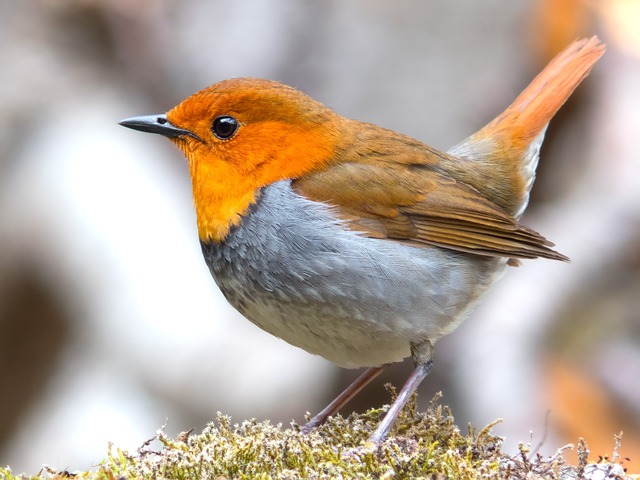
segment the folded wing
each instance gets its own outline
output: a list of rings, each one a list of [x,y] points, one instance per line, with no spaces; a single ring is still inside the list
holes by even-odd
[[[521,225],[511,216],[471,187],[447,176],[437,168],[437,164],[396,164],[388,162],[367,163],[352,162],[339,164],[294,181],[293,186],[298,193],[316,201],[324,202],[334,206],[336,212],[350,227],[370,237],[408,242],[417,245],[431,245],[486,256],[496,256],[512,258],[544,258],[567,261],[567,257],[550,248],[553,244],[536,232]]]

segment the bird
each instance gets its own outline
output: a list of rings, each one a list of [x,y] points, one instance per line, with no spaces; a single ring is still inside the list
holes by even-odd
[[[386,439],[402,409],[432,368],[435,342],[455,330],[507,269],[525,259],[542,258],[568,262],[544,236],[518,222],[528,204],[546,126],[605,51],[605,45],[595,36],[577,40],[561,51],[502,113],[468,138],[444,152],[395,131],[345,117],[294,88],[272,80],[231,77],[194,93],[165,114],[130,117],[119,122],[122,126],[167,137],[183,152],[189,167],[199,241],[206,264],[226,300],[253,324],[297,347],[323,357],[341,367],[367,369],[331,403],[300,428],[307,434],[330,418],[389,365],[411,356],[415,367],[392,404],[368,439],[377,445]]]

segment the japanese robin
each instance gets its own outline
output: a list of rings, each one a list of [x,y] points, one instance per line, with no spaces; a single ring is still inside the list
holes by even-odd
[[[307,432],[328,419],[389,364],[411,356],[416,367],[370,440],[378,443],[386,437],[401,409],[432,367],[434,342],[457,327],[509,265],[535,257],[566,261],[542,235],[518,223],[528,203],[546,125],[604,52],[604,45],[595,37],[574,42],[552,60],[507,109],[479,131],[444,153],[405,135],[367,123],[345,118],[294,88],[272,81],[254,78],[237,78],[219,82],[193,95],[165,114],[124,119],[120,125],[169,137],[186,156],[191,175],[199,238],[205,260],[224,297],[250,321],[273,335],[346,368],[369,367],[351,386],[301,429]]]

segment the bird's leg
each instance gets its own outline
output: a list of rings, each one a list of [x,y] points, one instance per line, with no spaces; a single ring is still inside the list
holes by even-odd
[[[385,439],[393,425],[399,414],[422,381],[430,373],[433,363],[433,347],[430,341],[428,340],[417,344],[411,344],[411,352],[415,367],[414,370],[402,388],[398,396],[383,419],[378,426],[374,433],[369,437],[369,441],[375,443],[380,443]]]
[[[325,423],[328,418],[336,413],[355,396],[368,384],[385,370],[388,364],[369,368],[364,372],[323,410],[314,416],[311,420],[301,427],[301,433],[307,434],[317,427]]]

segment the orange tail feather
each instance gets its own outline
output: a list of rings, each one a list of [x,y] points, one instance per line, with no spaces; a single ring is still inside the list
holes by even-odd
[[[594,64],[604,53],[605,47],[596,36],[574,42],[554,58],[504,112],[499,115],[480,130],[447,152],[458,158],[467,159],[474,162],[473,169],[467,165],[460,167],[460,177],[518,218],[525,210],[535,175],[539,152],[547,124],[580,83],[589,73]],[[455,169],[457,165],[453,161],[450,168]]]
[[[574,42],[557,55],[514,101],[507,109],[474,135],[499,139],[510,143],[507,148],[525,149],[543,129],[576,88],[589,73],[595,63],[604,53],[605,47],[596,36],[585,39]]]

